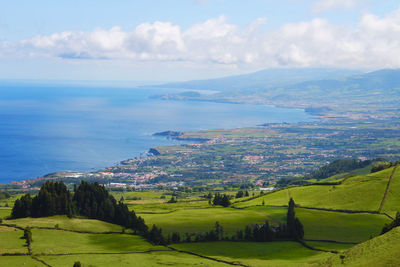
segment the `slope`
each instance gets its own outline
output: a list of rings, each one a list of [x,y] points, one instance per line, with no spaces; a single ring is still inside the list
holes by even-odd
[[[372,239],[361,244],[357,245],[341,254],[332,256],[325,260],[321,260],[316,266],[343,266],[341,256],[343,259],[343,263],[347,266],[361,266],[365,267],[372,266],[376,267],[381,266],[400,266],[400,260],[399,253],[400,249],[400,226],[381,236]]]

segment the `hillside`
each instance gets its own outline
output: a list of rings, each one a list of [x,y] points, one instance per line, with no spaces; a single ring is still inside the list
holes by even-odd
[[[323,117],[333,118],[368,119],[378,119],[398,118],[398,102],[400,98],[399,90],[400,86],[400,69],[386,69],[362,74],[349,71],[339,72],[334,70],[308,69],[288,70],[268,70],[246,75],[228,77],[221,79],[168,84],[162,87],[167,88],[172,88],[204,90],[215,90],[221,93],[211,94],[170,93],[154,96],[163,99],[212,101],[223,102],[272,105],[285,107],[306,109],[309,113]]]
[[[153,244],[140,236],[134,234],[133,230],[106,222],[82,217],[54,216],[39,218],[6,219],[0,226],[0,264],[8,266],[22,265],[33,266],[42,263],[52,266],[71,266],[78,260],[85,266],[129,266],[134,262],[140,262],[139,266],[150,265],[161,266],[165,265],[184,266],[199,264],[206,266],[238,265],[243,266],[335,266],[341,264],[340,255],[345,255],[344,261],[351,266],[366,266],[368,262],[373,266],[384,266],[396,263],[398,257],[395,253],[400,235],[399,229],[395,229],[379,237],[383,225],[392,221],[383,211],[391,215],[399,208],[398,192],[400,183],[400,171],[393,167],[375,173],[350,177],[342,180],[342,184],[332,185],[316,185],[293,187],[263,195],[253,189],[247,197],[232,199],[233,205],[227,208],[210,204],[201,192],[185,193],[187,197],[178,199],[176,203],[169,203],[165,195],[173,193],[165,190],[148,192],[111,192],[116,199],[123,199],[129,210],[134,210],[149,225],[155,224],[163,229],[162,233],[167,237],[177,232],[181,240],[165,246]],[[291,196],[297,202],[295,213],[303,225],[305,246],[298,242],[277,239],[271,242],[260,242],[238,239],[238,230],[243,230],[246,226],[257,227],[267,221],[273,227],[286,223],[287,201]],[[217,241],[197,241],[197,235],[206,233],[215,227],[217,221],[222,226],[224,239]],[[27,228],[31,229],[33,242],[27,247],[22,237]],[[223,191],[230,196],[236,192]]]
[[[156,86],[158,87],[167,88],[175,88],[199,90],[233,91],[255,89],[265,89],[278,86],[286,86],[292,84],[313,80],[330,79],[347,77],[348,76],[361,73],[361,71],[340,69],[316,68],[297,68],[285,69],[269,69],[258,71],[253,73],[206,80],[197,80],[182,82],[170,83]]]
[[[322,260],[317,266],[343,266],[340,256],[344,256],[343,261],[346,266],[361,266],[366,267],[371,266],[400,266],[400,260],[399,256],[400,246],[400,226],[381,236],[372,239],[361,244],[355,246],[344,252],[339,255],[331,256],[326,260]]]
[[[324,209],[364,211],[371,211],[378,212],[390,177],[393,173],[393,180],[391,184],[383,207],[383,211],[387,212],[394,216],[400,205],[400,200],[397,191],[400,186],[400,171],[394,171],[394,167],[379,172],[363,175],[350,177],[344,180],[341,184],[335,185],[315,185],[296,187],[292,187],[285,189],[248,201],[235,204],[238,207],[245,207],[260,204],[263,200],[266,205],[286,205],[291,196],[300,207],[310,207]]]

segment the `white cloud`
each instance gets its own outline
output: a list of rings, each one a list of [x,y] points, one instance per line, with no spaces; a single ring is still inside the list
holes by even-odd
[[[259,19],[244,29],[229,23],[223,16],[196,24],[184,31],[177,25],[167,22],[142,23],[131,31],[125,31],[119,27],[114,27],[108,30],[102,29],[96,29],[92,32],[70,31],[41,36],[37,36],[15,43],[3,43],[2,50],[3,55],[15,55],[37,57],[48,57],[82,59],[107,59],[116,61],[139,62],[183,62],[201,65],[220,65],[256,68],[287,66],[315,66],[379,68],[384,67],[400,67],[400,9],[384,17],[380,17],[368,13],[363,15],[355,28],[348,28],[333,24],[325,19],[314,19],[310,21],[286,24],[280,28],[266,33],[257,29],[267,20]]]
[[[321,13],[329,11],[334,9],[341,8],[346,8],[348,9],[353,8],[357,5],[357,1],[355,0],[318,0],[314,3],[313,7],[313,11],[316,13]]]

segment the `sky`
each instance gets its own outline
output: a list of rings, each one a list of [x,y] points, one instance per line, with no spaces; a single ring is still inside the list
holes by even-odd
[[[99,0],[47,0],[0,0],[0,79],[28,79],[122,81],[172,81],[213,78],[250,72],[270,68],[320,67],[374,70],[385,68],[400,68],[400,2],[391,0],[380,1],[370,0],[159,0],[134,1],[118,0],[111,1]]]

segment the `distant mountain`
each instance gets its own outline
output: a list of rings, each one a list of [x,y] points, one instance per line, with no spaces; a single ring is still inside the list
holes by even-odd
[[[368,73],[349,76],[345,78],[331,79],[324,79],[311,81],[307,81],[287,86],[284,87],[288,91],[297,91],[301,89],[305,90],[310,89],[324,93],[335,91],[348,91],[357,92],[361,91],[364,93],[373,91],[376,92],[384,92],[388,90],[392,91],[393,90],[398,93],[400,92],[398,89],[400,88],[400,69],[385,69]]]
[[[264,89],[279,86],[285,86],[302,82],[326,79],[333,79],[347,77],[353,75],[362,73],[361,71],[355,70],[340,69],[318,68],[292,68],[290,69],[268,69],[248,74],[205,80],[196,80],[184,82],[179,82],[169,83],[161,85],[157,85],[157,87],[170,88],[190,89],[197,90],[236,91],[250,89]]]
[[[209,101],[233,103],[261,104],[303,109],[307,112],[320,117],[331,118],[376,119],[400,118],[400,109],[399,105],[400,97],[400,69],[387,69],[366,73],[362,73],[352,70],[322,69],[272,69],[249,74],[210,80],[193,81],[160,85],[160,87],[186,89],[188,92],[178,93],[169,93],[152,96],[160,99]],[[215,94],[200,94],[189,90],[214,90],[219,92]]]

